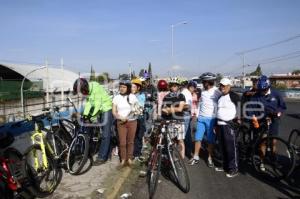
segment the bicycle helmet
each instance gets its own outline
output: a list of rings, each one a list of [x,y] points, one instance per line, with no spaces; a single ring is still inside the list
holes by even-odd
[[[145,80],[150,79],[150,74],[148,72],[144,72],[143,77]]]
[[[191,87],[197,88],[197,83],[195,81],[191,80],[190,80],[187,85],[188,88]]]
[[[76,95],[80,92],[81,93],[84,95],[88,95],[89,91],[89,86],[88,81],[84,78],[79,78],[74,82],[73,89],[73,94]]]
[[[216,75],[210,72],[205,72],[207,73],[203,73],[199,78],[203,81],[212,81],[216,80]]]
[[[270,82],[267,76],[263,75],[258,79],[257,85],[257,89],[260,90],[265,90],[270,88],[271,86]]]
[[[170,86],[171,85],[175,84],[180,85],[180,81],[177,77],[173,77],[175,78],[171,78],[169,81]]]
[[[167,81],[163,80],[159,80],[157,86],[157,87],[159,91],[163,91],[168,89],[168,85]]]
[[[134,79],[130,82],[133,84],[137,84],[136,85],[142,86],[142,81],[138,78]]]

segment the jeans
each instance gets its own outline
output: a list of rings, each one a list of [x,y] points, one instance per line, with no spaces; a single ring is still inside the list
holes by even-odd
[[[107,160],[110,154],[111,150],[110,151],[111,143],[111,131],[113,119],[112,113],[112,109],[108,111],[103,113],[102,114],[100,118],[100,122],[102,130],[101,141],[100,150],[99,148],[98,158],[102,160]]]
[[[184,118],[185,132],[186,130],[185,135],[186,133],[184,141],[185,147],[185,154],[188,158],[192,158],[193,146],[191,132],[191,118],[190,114],[185,114]]]
[[[145,126],[145,122],[144,117],[142,117],[137,120],[137,128],[135,137],[134,146],[134,154],[133,152],[134,157],[138,157],[142,155],[143,139],[144,134],[146,130]]]

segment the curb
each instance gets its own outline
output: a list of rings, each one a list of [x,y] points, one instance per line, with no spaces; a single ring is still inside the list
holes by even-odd
[[[130,174],[132,170],[132,168],[128,167],[125,168],[121,170],[123,170],[119,175],[118,173],[119,177],[115,180],[117,181],[112,185],[111,189],[113,190],[109,191],[109,192],[106,197],[108,199],[115,199],[120,191],[123,185]]]

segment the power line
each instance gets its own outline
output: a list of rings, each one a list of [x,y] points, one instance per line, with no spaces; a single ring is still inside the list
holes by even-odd
[[[292,57],[299,55],[300,55],[300,50],[292,52],[291,53],[285,54],[270,58],[268,58],[260,60],[253,61],[253,64],[250,65],[252,65],[259,64],[265,62],[274,61],[280,59]]]
[[[286,39],[279,41],[269,44],[259,47],[247,50],[246,50],[240,52],[235,53],[239,55],[240,55],[255,51],[260,50],[266,48],[267,48],[278,45],[284,43],[294,40],[300,37],[300,34],[298,34],[292,37],[290,37]]]

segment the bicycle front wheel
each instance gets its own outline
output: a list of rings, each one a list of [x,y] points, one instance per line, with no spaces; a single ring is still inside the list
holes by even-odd
[[[292,149],[287,142],[280,138],[275,136],[267,136],[267,137],[260,139],[255,145],[253,149],[252,156],[252,163],[257,172],[265,173],[279,180],[286,178],[292,173],[295,165],[295,159],[293,147]]]
[[[172,164],[174,172],[178,187],[185,193],[188,193],[190,189],[190,182],[187,170],[184,162],[177,148],[173,146],[174,147],[170,147],[170,156],[171,154],[170,160],[173,161],[173,164]]]
[[[39,197],[45,197],[53,193],[57,186],[58,186],[62,173],[60,169],[59,170],[52,154],[46,149],[46,154],[43,154],[43,153],[40,146],[38,145],[34,145],[28,149],[24,156],[24,157],[26,161],[26,170],[30,179],[30,184],[32,185],[32,189],[29,190],[36,196]],[[45,165],[45,163],[43,159],[43,155],[46,155],[48,165]]]
[[[149,159],[147,173],[147,180],[148,184],[149,198],[152,199],[154,196],[157,186],[160,173],[161,165],[161,150],[155,148],[152,152],[150,157]]]
[[[80,134],[75,138],[74,138],[70,146],[67,157],[67,167],[70,173],[75,175],[80,173],[80,172],[84,166],[88,159],[89,147],[89,136],[88,136],[84,134]]]

